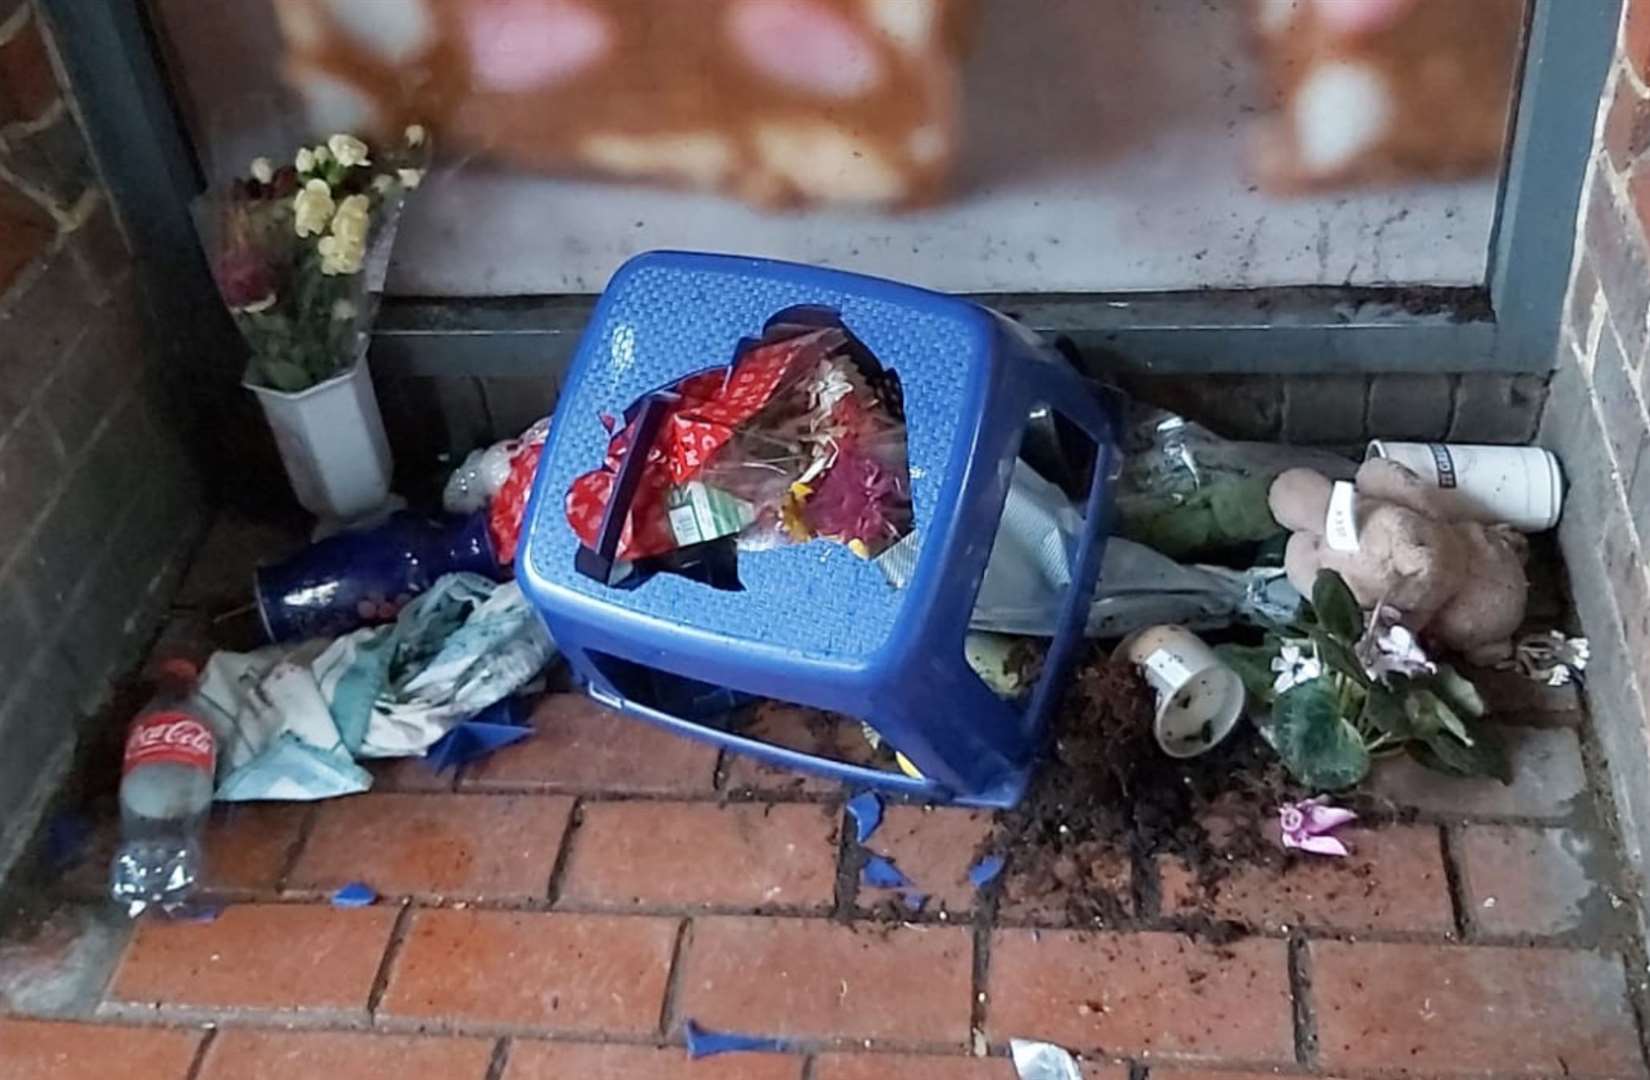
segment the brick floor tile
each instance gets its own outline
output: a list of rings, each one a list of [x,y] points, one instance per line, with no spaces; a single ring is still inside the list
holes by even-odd
[[[367,794],[328,802],[319,808],[315,824],[286,886],[293,890],[331,890],[353,881],[364,881],[385,895],[426,895],[495,899],[544,898],[570,815],[573,799],[563,796]]]
[[[817,1059],[812,1076],[814,1080],[1004,1080],[1014,1072],[1012,1064],[1004,1058],[948,1057],[908,1055],[885,1055],[862,1053],[824,1054]],[[1084,1065],[1085,1080],[1127,1080],[1128,1070],[1125,1066],[1105,1065]]]
[[[423,758],[412,757],[386,760],[367,763],[366,767],[373,776],[372,790],[376,793],[393,792],[431,793],[451,791],[456,781],[452,770],[436,773]]]
[[[829,906],[833,900],[837,857],[837,814],[831,808],[805,804],[736,804],[653,802],[619,802],[586,804],[564,877],[561,900],[576,904],[649,907],[712,906],[740,908]]]
[[[1379,764],[1373,776],[1373,792],[1403,805],[1452,817],[1505,816],[1557,821],[1567,818],[1586,802],[1586,780],[1577,737],[1573,730],[1508,727],[1500,729],[1507,743],[1514,773],[1513,783],[1507,786],[1493,779],[1465,779],[1440,775],[1404,756]]]
[[[568,1044],[516,1040],[511,1045],[503,1080],[800,1080],[803,1058],[785,1055],[739,1054],[692,1061],[682,1049],[611,1045]]]
[[[110,1077],[128,1077],[134,1080],[185,1080],[201,1037],[198,1032],[189,1031],[8,1019],[0,1019],[0,1080],[106,1080]]]
[[[1016,865],[1012,852],[1002,882],[997,918],[1002,924],[1059,927],[1082,924],[1095,928],[1094,918],[1106,921],[1106,913],[1092,901],[1103,892],[1110,895],[1108,905],[1124,917],[1133,910],[1131,865],[1128,855],[1107,844],[1081,845],[1032,877]],[[1071,903],[1074,895],[1082,895],[1083,901],[1075,910]]]
[[[876,755],[856,723],[835,721],[817,710],[771,702],[759,707],[758,715],[744,733],[765,742],[800,750],[812,755],[863,765],[872,763]],[[767,765],[754,758],[736,755],[729,759],[723,786],[726,791],[737,793],[751,791],[775,794],[810,795],[832,795],[842,792],[841,782],[797,771]]]
[[[1013,1037],[1045,1039],[1077,1051],[1155,1058],[1163,1056],[1213,1060],[1292,1063],[1295,1059],[1292,1013],[1285,942],[1252,938],[1217,948],[1168,933],[1125,934],[1011,930],[994,935],[988,977],[987,1033],[994,1043]]]
[[[530,790],[632,794],[694,794],[712,791],[717,752],[713,746],[678,736],[604,708],[581,694],[560,694],[546,697],[534,713],[535,736],[491,755],[461,779],[461,789]]]
[[[1162,1068],[1154,1066],[1150,1073],[1151,1080],[1280,1080],[1280,1076],[1285,1075],[1274,1072],[1249,1072],[1239,1071]]]
[[[231,891],[268,892],[275,889],[297,842],[304,823],[313,808],[305,804],[289,803],[238,803],[216,805],[206,830],[206,880],[211,889]]]
[[[547,1032],[637,1036],[657,1030],[679,924],[675,919],[596,915],[529,913],[445,909],[416,912],[378,1012],[393,1019],[490,1025]]]
[[[1644,1067],[1620,958],[1590,953],[1543,949],[1314,942],[1309,946],[1313,1006],[1318,1029],[1320,1062],[1328,1069],[1387,1069],[1397,1063],[1414,1072],[1490,1072],[1626,1076],[1643,1076]]]
[[[1505,826],[1468,826],[1456,833],[1454,849],[1461,866],[1461,880],[1471,925],[1479,933],[1499,935],[1544,935],[1598,929],[1611,910],[1602,884],[1610,872],[1610,856],[1606,843],[1595,834],[1567,829],[1539,829]]]
[[[1347,931],[1389,930],[1446,933],[1455,929],[1438,830],[1430,826],[1394,827],[1367,830],[1347,829],[1338,833],[1355,852],[1348,860],[1295,858],[1274,867],[1251,862],[1234,865],[1210,897],[1177,857],[1160,856],[1161,912],[1166,918],[1200,912],[1271,930],[1304,925]]]
[[[895,1040],[905,1043],[966,1045],[969,1035],[972,948],[968,931],[960,927],[916,928],[849,926],[823,920],[711,917],[692,923],[675,1014],[710,1028],[788,1037]]]
[[[868,850],[891,857],[907,878],[930,899],[926,910],[932,912],[942,908],[954,913],[968,913],[973,909],[978,890],[969,882],[966,874],[975,861],[977,849],[993,830],[992,815],[986,812],[911,806],[890,806],[885,810],[883,824],[866,845]],[[860,906],[868,906],[875,898],[862,889],[859,896]]]
[[[345,910],[324,906],[280,905],[231,905],[210,923],[174,923],[152,918],[142,920],[117,971],[109,995],[111,1001],[211,1009],[238,1008],[285,1011],[363,1011],[397,914],[391,907]]]
[[[493,1040],[330,1032],[301,1033],[231,1029],[222,1032],[208,1050],[198,1080],[303,1080],[310,1077],[324,1077],[328,1080],[382,1080],[388,1076],[401,1080],[485,1080],[494,1047]]]

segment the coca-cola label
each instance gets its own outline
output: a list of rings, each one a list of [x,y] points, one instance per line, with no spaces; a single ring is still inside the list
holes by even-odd
[[[210,774],[214,768],[215,740],[211,729],[195,717],[183,712],[158,712],[138,718],[130,729],[125,745],[122,771],[123,775],[140,766],[159,763],[172,763],[186,765]]]

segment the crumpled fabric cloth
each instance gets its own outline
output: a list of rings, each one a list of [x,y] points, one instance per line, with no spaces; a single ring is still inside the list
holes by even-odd
[[[217,730],[220,749],[216,798],[221,801],[313,800],[366,791],[372,778],[358,760],[420,755],[449,729],[522,688],[540,673],[556,652],[548,632],[515,583],[498,584],[482,576],[462,573],[444,576],[402,611],[393,624],[360,629],[336,639],[272,646],[249,653],[218,652],[207,662],[197,693],[198,704]]]

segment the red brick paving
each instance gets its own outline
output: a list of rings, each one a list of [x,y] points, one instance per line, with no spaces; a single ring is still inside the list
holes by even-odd
[[[554,1032],[644,1036],[657,1030],[679,924],[674,918],[456,910],[425,910],[414,914],[378,1013],[393,1019]]]
[[[891,1040],[906,1043],[966,1045],[969,1038],[972,948],[968,930],[960,927],[850,927],[823,920],[711,917],[694,921],[684,962],[676,1014],[712,1029],[811,1039]]]
[[[1008,1080],[1014,1072],[1012,1064],[1005,1058],[970,1058],[902,1055],[853,1054],[828,1054],[819,1057],[814,1067],[813,1080]],[[1125,1067],[1105,1065],[1086,1065],[1084,1073],[1086,1080],[1127,1080],[1128,1071]]]
[[[1306,857],[1291,860],[1283,872],[1259,865],[1237,865],[1209,896],[1179,861],[1166,856],[1159,860],[1162,914],[1169,917],[1190,914],[1200,909],[1213,916],[1271,930],[1307,925],[1343,931],[1424,931],[1441,935],[1453,932],[1454,920],[1438,830],[1429,826],[1393,827],[1377,829],[1345,829],[1339,834],[1354,852],[1344,863]]]
[[[833,902],[836,874],[838,813],[823,806],[651,802],[589,803],[575,837],[561,892],[563,902],[582,905],[657,907],[705,906],[735,908],[825,908]]]
[[[216,890],[267,893],[275,889],[297,843],[302,826],[313,808],[304,804],[285,803],[263,804],[226,804],[216,808],[206,831],[207,884]]]
[[[1396,944],[1352,944],[1324,941],[1309,946],[1320,1061],[1326,1068],[1354,1070],[1389,1068],[1395,1063],[1415,1072],[1499,1072],[1562,1075],[1641,1076],[1645,1073],[1636,1023],[1626,998],[1622,961],[1616,957],[1567,950]]]
[[[492,1040],[373,1034],[321,1032],[300,1033],[244,1030],[222,1030],[207,1051],[198,1080],[303,1080],[312,1076],[340,1080],[485,1080],[494,1048]]]
[[[691,1061],[683,1050],[631,1046],[542,1043],[517,1040],[512,1044],[503,1080],[800,1080],[804,1059],[794,1056],[738,1054]]]
[[[397,914],[393,908],[341,910],[326,906],[249,904],[228,906],[214,922],[168,922],[152,917],[143,919],[114,978],[108,997],[119,1002],[205,1009],[249,1009],[304,1012],[320,1010],[365,1015],[369,994]]]
[[[929,896],[928,912],[944,907],[949,912],[966,914],[973,909],[979,891],[967,879],[967,872],[975,861],[977,849],[992,831],[992,814],[955,809],[932,809],[910,806],[891,806],[886,809],[882,825],[865,847],[869,850],[890,857],[919,890]],[[866,906],[863,894],[860,906]]]
[[[1019,1036],[1055,1042],[1072,1050],[1142,1057],[1177,1056],[1210,1060],[1293,1063],[1295,1052],[1286,945],[1281,940],[1245,939],[1219,949],[1170,933],[1096,933],[1012,930],[993,935],[986,1030],[993,1043]]]
[[[136,1080],[185,1080],[202,1035],[197,1031],[120,1028],[86,1024],[0,1019],[0,1080],[108,1080],[111,1076]]]
[[[566,694],[548,696],[533,714],[534,736],[488,757],[461,779],[461,789],[662,795],[708,794],[712,788],[718,752],[712,746],[680,737],[606,709],[582,695]]]
[[[1588,921],[1596,922],[1609,904],[1592,872],[1610,859],[1601,838],[1579,830],[1486,826],[1470,826],[1460,831],[1455,839],[1467,916],[1475,932],[1490,935],[1559,935],[1587,928]]]
[[[353,881],[365,882],[384,895],[416,895],[513,900],[545,898],[572,807],[572,798],[539,796],[367,794],[327,802],[318,809],[315,823],[287,884],[288,889],[330,891]]]

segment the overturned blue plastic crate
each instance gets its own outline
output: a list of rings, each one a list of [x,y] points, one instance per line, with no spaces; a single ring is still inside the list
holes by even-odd
[[[1023,794],[1049,718],[1081,642],[1106,539],[1116,454],[1110,417],[1089,385],[1056,351],[1020,325],[972,302],[874,278],[773,261],[698,254],[652,253],[623,265],[600,299],[563,387],[525,521],[517,576],[589,693],[603,704],[677,732],[782,766],[919,797],[982,806],[1012,806]],[[565,518],[564,499],[573,479],[601,463],[611,434],[601,421],[662,386],[731,359],[741,339],[757,337],[774,314],[796,306],[829,307],[903,384],[917,556],[905,588],[893,588],[880,568],[838,544],[822,541],[739,555],[740,591],[725,591],[675,574],[658,574],[635,588],[615,588],[575,568],[581,544]],[[964,640],[1029,418],[1058,413],[1093,443],[1092,477],[1079,495],[1088,528],[1070,563],[1072,584],[1035,689],[1016,705],[989,690],[964,659]],[[922,779],[820,757],[747,736],[721,705],[751,697],[772,698],[862,719],[915,766]]]

